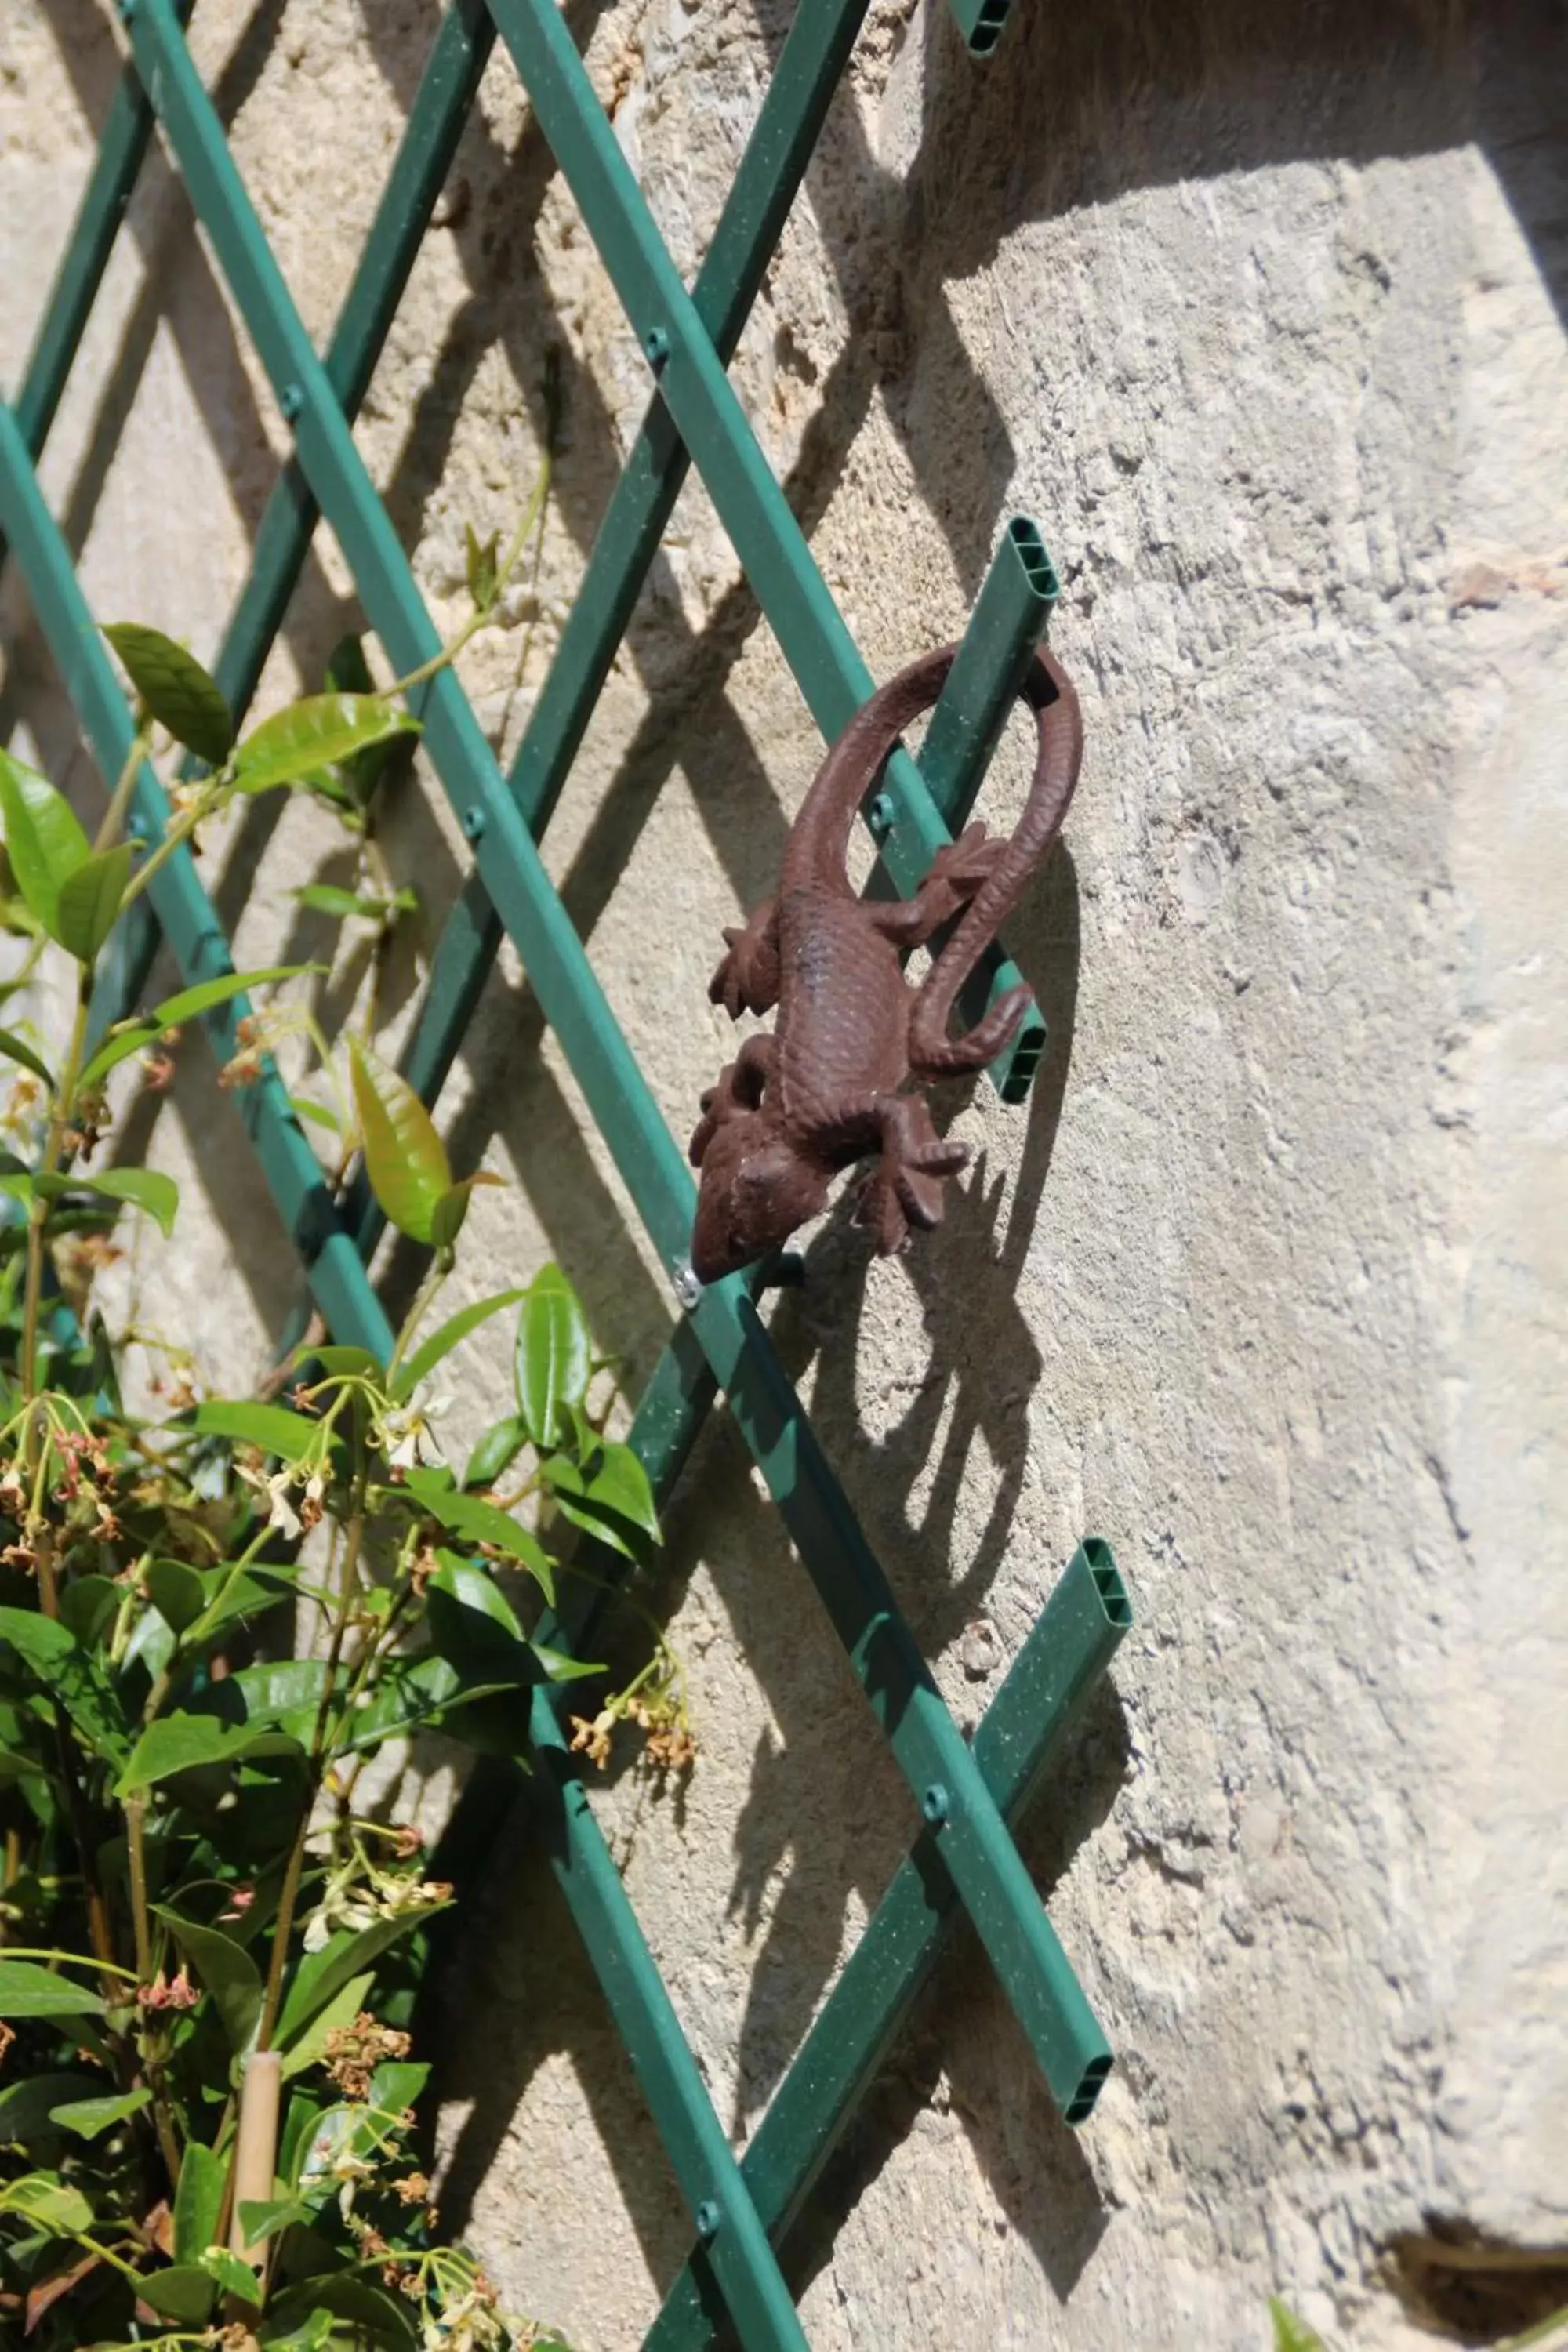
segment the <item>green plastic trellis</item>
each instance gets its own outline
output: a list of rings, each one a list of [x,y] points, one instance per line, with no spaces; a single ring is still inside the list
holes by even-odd
[[[252,569],[216,667],[237,712],[248,705],[320,515],[335,530],[372,625],[400,670],[429,658],[438,638],[350,433],[498,34],[643,344],[654,383],[650,404],[510,774],[503,778],[456,677],[443,672],[416,696],[431,764],[474,846],[474,867],[442,934],[405,1069],[428,1102],[437,1097],[503,934],[509,933],[671,1280],[680,1317],[631,1432],[658,1493],[668,1492],[721,1387],[927,1824],[740,2161],[732,2154],[561,1738],[553,1685],[530,1694],[528,1796],[693,2216],[694,2248],[647,2341],[663,2352],[709,2344],[726,2323],[747,2347],[805,2343],[777,2257],[817,2170],[864,2093],[954,1921],[966,1913],[994,1966],[1054,2095],[1070,2123],[1089,2113],[1111,2057],[1005,1826],[1042,1774],[1074,1706],[1106,1665],[1131,1615],[1109,1549],[1088,1541],[1074,1557],[971,1747],[956,1728],[756,1313],[754,1276],[699,1289],[686,1264],[692,1182],[536,853],[689,465],[695,463],[824,736],[837,734],[872,684],[724,374],[861,24],[867,0],[801,0],[706,260],[689,294],[661,242],[552,0],[452,0],[438,30],[383,199],[324,362],[306,336],[186,50],[183,0],[121,0],[132,55],[16,404],[0,406],[0,523],[101,772],[118,774],[132,740],[129,709],[34,472],[155,122],[174,157],[296,442],[258,532]],[[886,887],[908,896],[971,807],[1009,700],[1058,591],[1039,534],[1021,519],[1005,534],[918,764],[900,751],[867,811]],[[379,1223],[364,1194],[335,1201],[271,1071],[239,1105],[321,1313],[334,1335],[387,1352],[390,1328],[364,1271]],[[185,853],[172,858],[110,946],[106,1018],[132,1008],[160,934],[189,982],[233,969],[227,939]],[[1034,1013],[993,1075],[1005,1100],[1023,1098],[1045,1040]],[[976,57],[996,46],[1008,0],[952,0],[961,30]],[[146,767],[132,801],[135,831],[156,840],[167,804]],[[234,1052],[242,999],[207,1017],[219,1054]],[[1018,977],[998,950],[969,1011]],[[567,1617],[556,1638],[584,1638],[586,1619]]]

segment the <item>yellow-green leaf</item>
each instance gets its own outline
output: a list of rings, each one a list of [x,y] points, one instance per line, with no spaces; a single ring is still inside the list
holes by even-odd
[[[70,2237],[91,2227],[94,2216],[87,2198],[78,2189],[62,2184],[56,2174],[37,2172],[0,2187],[0,2210],[23,2214],[43,2230]]]
[[[222,767],[235,738],[232,713],[220,688],[193,655],[160,631],[140,624],[125,623],[107,625],[102,633],[115,647],[146,709],[180,744],[214,768]]]
[[[446,1150],[424,1105],[409,1085],[355,1039],[351,1040],[351,1063],[354,1097],[362,1128],[366,1173],[375,1199],[391,1223],[413,1240],[431,1244],[436,1210],[453,1186]]]
[[[73,1176],[72,1184],[100,1195],[127,1202],[154,1217],[166,1239],[171,1234],[178,1205],[178,1190],[174,1179],[158,1171],[115,1169],[94,1174]]]
[[[1327,2352],[1321,2337],[1296,2317],[1279,2299],[1272,2298],[1268,2305],[1274,2330],[1275,2352]]]
[[[333,693],[304,698],[263,721],[239,746],[234,761],[234,781],[240,793],[252,793],[302,782],[317,772],[399,735],[418,732],[418,722],[391,701],[375,695]]]
[[[503,1181],[491,1171],[480,1171],[458,1181],[437,1202],[432,1213],[431,1240],[436,1248],[449,1249],[454,1245],[465,1222],[473,1190],[479,1186],[499,1186]]]
[[[0,819],[4,824],[5,845],[13,877],[26,906],[51,938],[58,940],[58,903],[61,887],[91,854],[87,836],[66,800],[48,781],[0,750]]]

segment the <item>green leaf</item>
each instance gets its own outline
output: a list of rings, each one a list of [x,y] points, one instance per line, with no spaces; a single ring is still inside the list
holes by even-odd
[[[228,2168],[209,2147],[194,2140],[187,2142],[181,2166],[174,2210],[174,2253],[178,2263],[195,2262],[216,2238]]]
[[[334,885],[313,884],[295,888],[290,895],[304,908],[341,919],[359,918],[379,919],[386,905],[386,900],[363,897],[350,889]]]
[[[453,1186],[446,1150],[424,1105],[405,1079],[384,1065],[351,1035],[350,1055],[354,1097],[363,1131],[366,1175],[377,1201],[389,1221],[414,1241],[431,1243],[436,1208]]]
[[[244,2200],[238,2206],[238,2218],[247,2243],[253,2246],[264,2243],[286,2229],[298,2223],[308,2223],[314,2218],[310,2208],[293,2198],[263,2200]]]
[[[392,1385],[391,1394],[396,1403],[405,1401],[426,1375],[465,1338],[498,1312],[517,1302],[526,1294],[515,1287],[474,1302],[455,1313],[401,1367]]]
[[[121,2095],[79,2099],[62,2104],[50,2109],[51,2120],[89,2141],[150,2104],[152,2093],[144,2087]]]
[[[352,2023],[367,1999],[374,1980],[373,1970],[351,1979],[302,2031],[298,2042],[282,2053],[281,2076],[286,2081],[319,2061],[324,2053],[327,2038],[334,2031]],[[279,2040],[273,2046],[282,2048]]]
[[[482,1570],[447,1559],[429,1580],[427,1608],[432,1639],[443,1656],[466,1674],[522,1681],[526,1677],[530,1655],[517,1617],[499,1588]]]
[[[305,1360],[321,1375],[330,1378],[359,1378],[378,1382],[384,1369],[380,1359],[369,1349],[352,1345],[337,1344],[310,1349]]]
[[[592,1348],[586,1320],[575,1293],[560,1269],[552,1265],[542,1268],[529,1286],[519,1324],[515,1353],[516,1387],[521,1415],[535,1445],[545,1451],[556,1444],[562,1406],[583,1402],[592,1370]]]
[[[122,1595],[111,1578],[94,1573],[74,1577],[62,1590],[59,1596],[59,1618],[85,1649],[95,1647],[108,1620],[116,1612]]]
[[[579,1660],[569,1654],[544,1643],[534,1642],[530,1644],[532,1654],[551,1681],[563,1683],[593,1676],[605,1672],[604,1663]]]
[[[252,793],[304,781],[314,770],[338,762],[399,735],[418,732],[418,722],[394,704],[376,695],[332,693],[300,700],[260,724],[239,746],[234,761],[234,780],[239,792]]]
[[[11,1031],[0,1029],[0,1054],[41,1078],[52,1092],[55,1086],[54,1076],[44,1061],[26,1042]]]
[[[363,1930],[339,1929],[319,1951],[305,1956],[298,1966],[281,2007],[275,2041],[280,2050],[290,2050],[297,2037],[341,1991],[342,1987],[363,1972],[384,1951],[430,1916],[428,1911],[382,1917]]]
[[[320,966],[310,964],[259,969],[242,973],[232,972],[178,992],[142,1018],[114,1026],[84,1068],[79,1084],[90,1089],[121,1062],[154,1044],[163,1034],[252,989],[321,970]]]
[[[116,1795],[125,1797],[188,1769],[232,1762],[256,1746],[261,1727],[251,1721],[235,1723],[214,1715],[176,1712],[154,1720],[141,1735],[116,1784]]]
[[[197,2263],[139,2275],[136,2291],[141,2301],[160,2316],[192,2327],[204,2326],[212,2309],[217,2291],[214,2278]]]
[[[300,905],[341,920],[358,919],[385,924],[402,914],[417,910],[417,895],[411,888],[402,888],[389,896],[357,892],[334,885],[314,884],[296,888],[291,894]]]
[[[520,1417],[512,1415],[496,1422],[481,1435],[468,1459],[461,1483],[467,1488],[493,1486],[528,1440],[528,1433]]]
[[[258,2273],[247,2262],[220,2245],[215,2244],[205,2249],[199,2258],[200,2265],[213,2279],[221,2292],[238,2297],[259,2311],[262,2299],[262,2284]]]
[[[322,2352],[332,2334],[335,2325],[334,2315],[323,2306],[313,2307],[301,2315],[301,2301],[297,2294],[284,2308],[280,2316],[275,2308],[274,2315],[260,2325],[259,2340],[268,2352]]]
[[[110,1169],[100,1174],[73,1175],[72,1185],[100,1196],[127,1202],[153,1216],[166,1238],[171,1235],[179,1199],[176,1182],[164,1172],[140,1169]]]
[[[199,1573],[205,1598],[204,1611],[190,1627],[184,1647],[189,1655],[208,1645],[235,1622],[266,1614],[291,1596],[297,1570],[279,1568],[251,1568],[236,1572],[227,1564]]]
[[[652,1491],[644,1464],[632,1447],[617,1441],[605,1441],[600,1458],[587,1480],[586,1497],[593,1507],[629,1524],[657,1542],[659,1538],[659,1526]]]
[[[73,2236],[90,2228],[94,2217],[87,2198],[77,2189],[63,2186],[55,2174],[37,2172],[0,2186],[0,2210],[18,2212],[53,2234]]]
[[[303,1121],[323,1127],[335,1136],[342,1134],[342,1123],[336,1113],[326,1106],[304,1096],[289,1095],[288,1100],[290,1109]]]
[[[31,2143],[48,2137],[53,2127],[49,2119],[55,2105],[89,2095],[103,2076],[78,2072],[49,2073],[24,2077],[0,2093],[0,2146]]]
[[[478,1187],[500,1185],[503,1181],[493,1172],[481,1171],[458,1181],[436,1204],[431,1218],[431,1242],[438,1249],[449,1249],[454,1246],[465,1223],[473,1191]]]
[[[8,2020],[28,2017],[96,2017],[104,2014],[104,2002],[97,1995],[61,1975],[28,1960],[0,1958],[0,2017]]]
[[[115,647],[141,698],[154,719],[183,746],[215,769],[223,766],[234,740],[234,723],[228,704],[215,680],[191,653],[155,629],[133,623],[106,625],[102,633]]]
[[[417,2342],[414,2307],[405,2298],[395,2297],[350,2271],[316,2275],[270,2299],[268,2324],[261,2335],[270,2352],[281,2352],[281,2342],[275,2328],[311,2328],[321,2311],[358,2327],[379,2352],[411,2352]],[[306,2345],[323,2341],[322,2336],[305,2336]]]
[[[1272,2298],[1268,2307],[1273,2323],[1275,2352],[1326,2352],[1322,2339],[1296,2317],[1280,2300]]]
[[[188,1921],[169,1906],[153,1905],[152,1909],[170,1928],[217,2009],[232,2048],[238,2053],[248,2048],[259,2017],[263,1995],[262,1979],[249,1952],[216,1929]]]
[[[5,845],[14,878],[26,906],[49,934],[58,940],[58,903],[61,887],[91,855],[87,836],[66,800],[48,781],[0,750],[0,820],[4,823]]]
[[[199,1433],[221,1436],[238,1443],[252,1444],[284,1462],[298,1464],[313,1463],[321,1459],[327,1433],[323,1422],[275,1404],[226,1400],[208,1400],[195,1406],[192,1424]]]
[[[488,614],[493,606],[498,593],[500,533],[496,532],[481,544],[470,525],[466,523],[467,585],[477,614]]]
[[[146,1017],[159,1031],[177,1027],[246,992],[303,975],[320,973],[323,967],[311,963],[282,967],[259,968],[242,972],[232,972],[190,986],[161,1003]]]
[[[200,1617],[207,1604],[207,1592],[201,1573],[185,1563],[171,1559],[156,1559],[149,1563],[142,1575],[151,1600],[177,1636]]]
[[[427,1652],[412,1662],[398,1659],[391,1662],[384,1671],[367,1704],[355,1709],[344,1726],[340,1743],[344,1752],[374,1749],[389,1738],[399,1738],[424,1726],[445,1722],[458,1709],[498,1693],[515,1691],[515,1676],[477,1679],[457,1668],[446,1658]]]
[[[81,963],[91,965],[114,925],[130,876],[132,851],[126,843],[89,855],[61,885],[57,899],[56,934],[61,945]]]
[[[442,1485],[437,1473],[415,1467],[406,1473],[406,1485],[423,1508],[449,1530],[477,1544],[493,1546],[528,1570],[541,1585],[548,1598],[553,1601],[553,1568],[537,1539],[507,1513],[492,1503]]]
[[[638,1558],[647,1549],[646,1538],[658,1538],[658,1524],[645,1472],[629,1447],[605,1445],[593,1472],[587,1475],[566,1455],[553,1455],[542,1464],[540,1476],[567,1520],[630,1558]]]
[[[0,1606],[0,1640],[9,1643],[38,1681],[58,1696],[79,1730],[97,1753],[122,1761],[129,1746],[123,1717],[113,1692],[91,1654],[84,1650],[65,1624],[29,1610]]]
[[[279,1660],[245,1668],[226,1680],[241,1695],[251,1727],[278,1725],[309,1738],[325,1684],[325,1662],[318,1658]]]

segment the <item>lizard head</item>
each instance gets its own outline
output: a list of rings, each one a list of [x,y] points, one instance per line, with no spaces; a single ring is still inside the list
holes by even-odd
[[[797,1227],[819,1213],[825,1204],[833,1171],[784,1139],[763,1115],[753,1113],[726,1119],[709,1141],[701,1163],[698,1207],[692,1238],[691,1264],[698,1279],[708,1284],[752,1263],[782,1246]]]

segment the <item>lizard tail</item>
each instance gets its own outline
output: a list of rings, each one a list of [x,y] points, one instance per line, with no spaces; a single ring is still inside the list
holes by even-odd
[[[1037,653],[1019,691],[1038,715],[1038,755],[1025,809],[996,865],[963,912],[917,995],[910,1015],[910,1065],[926,1075],[971,1069],[991,1060],[1008,1041],[1024,1013],[1027,992],[1011,991],[972,1032],[958,1040],[947,1037],[947,1025],[957,997],[1059,833],[1077,782],[1082,750],[1082,721],[1077,693],[1055,657],[1042,648]]]
[[[784,881],[831,878],[844,887],[845,863],[856,814],[906,728],[937,701],[959,649],[951,644],[913,662],[883,685],[860,707],[826,756],[793,827]],[[791,877],[792,861],[798,864],[798,875]]]

